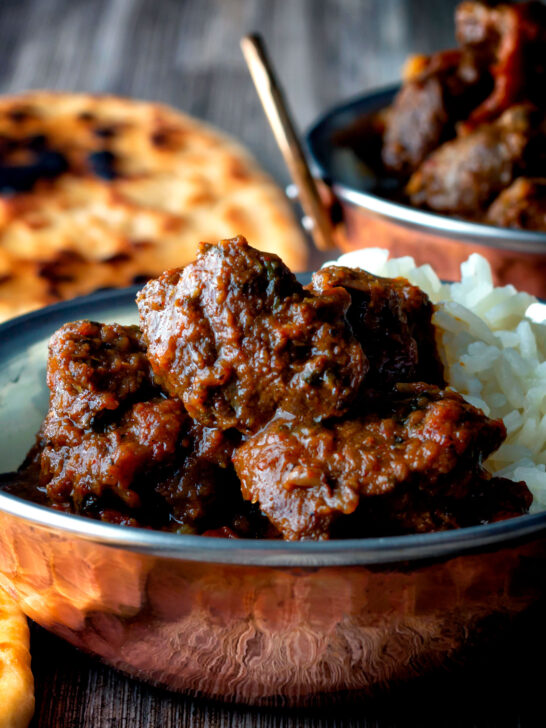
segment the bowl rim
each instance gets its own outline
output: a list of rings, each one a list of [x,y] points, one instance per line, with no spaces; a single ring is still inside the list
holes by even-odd
[[[425,233],[452,237],[462,242],[474,243],[514,252],[546,254],[546,232],[530,231],[494,226],[455,218],[405,205],[356,188],[336,178],[328,166],[325,153],[332,130],[342,127],[336,125],[337,118],[353,115],[353,121],[363,113],[384,107],[391,101],[400,88],[400,84],[394,84],[354,96],[330,107],[317,118],[306,131],[305,140],[314,174],[328,184],[336,196],[342,201],[365,210],[375,216],[398,223],[405,227]]]
[[[384,564],[453,557],[469,551],[506,547],[509,543],[536,537],[546,529],[546,511],[521,516],[499,522],[440,532],[399,536],[323,541],[286,541],[231,539],[163,532],[105,523],[81,516],[61,512],[0,491],[0,516],[16,517],[30,526],[58,537],[80,539],[109,547],[180,560],[250,566],[301,567],[343,566]],[[69,313],[90,314],[95,307],[109,305],[114,316],[117,308],[126,310],[134,305],[134,297],[140,286],[100,292],[51,305],[9,320],[0,325],[0,344],[7,336],[11,346],[23,335],[38,343],[68,319]]]

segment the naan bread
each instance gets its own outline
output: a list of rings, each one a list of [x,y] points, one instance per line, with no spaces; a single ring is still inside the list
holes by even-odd
[[[31,720],[34,710],[34,684],[30,664],[29,639],[29,630],[26,618],[9,595],[0,586],[0,728],[26,728]]]
[[[249,238],[255,247],[279,254],[294,271],[306,269],[306,244],[284,195],[242,146],[203,123],[165,106],[106,96],[31,91],[23,96],[0,98],[0,320],[53,302],[112,286],[123,286],[142,281],[193,260],[199,241],[214,241],[240,234]]]

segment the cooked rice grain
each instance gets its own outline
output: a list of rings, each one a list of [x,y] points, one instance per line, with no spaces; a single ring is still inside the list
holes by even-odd
[[[535,297],[517,290],[512,286],[494,287],[489,263],[481,256],[473,254],[461,266],[461,282],[449,284],[442,283],[429,264],[417,267],[412,257],[388,259],[388,251],[380,249],[367,249],[344,254],[334,264],[362,268],[374,274],[389,277],[403,276],[424,290],[437,306],[433,319],[439,333],[439,346],[449,383],[473,405],[480,408],[490,417],[504,419],[508,434],[506,441],[484,464],[494,474],[526,482],[534,497],[531,513],[546,509],[546,305],[540,304]]]

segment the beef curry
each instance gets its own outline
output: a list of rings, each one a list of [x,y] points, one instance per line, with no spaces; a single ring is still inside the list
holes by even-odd
[[[502,420],[491,420],[447,386],[436,345],[431,303],[422,291],[405,280],[379,278],[364,271],[332,266],[315,273],[310,286],[303,287],[277,256],[255,250],[241,237],[203,245],[194,263],[151,280],[138,294],[139,327],[81,321],[65,324],[50,340],[47,379],[51,393],[49,408],[35,444],[18,473],[2,476],[3,488],[57,509],[118,524],[234,538],[326,539],[428,532],[495,521],[527,512],[532,498],[525,484],[490,476],[481,463],[507,436]]]
[[[546,230],[546,196],[540,193],[545,184],[546,138],[546,103],[543,91],[546,80],[546,6],[537,1],[509,4],[466,1],[457,6],[455,18],[457,49],[411,58],[406,66],[403,85],[390,107],[355,124],[336,136],[336,143],[349,147],[376,173],[378,194],[427,210],[488,224],[533,230]]]

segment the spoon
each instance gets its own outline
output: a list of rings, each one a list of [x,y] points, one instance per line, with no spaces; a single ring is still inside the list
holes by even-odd
[[[295,128],[287,102],[277,80],[275,72],[267,53],[263,39],[257,34],[248,34],[241,39],[241,48],[254,84],[277,143],[293,180],[298,189],[300,203],[307,218],[311,221],[310,232],[318,250],[329,250],[336,247],[333,228],[329,215],[321,198],[315,181],[311,173]]]

